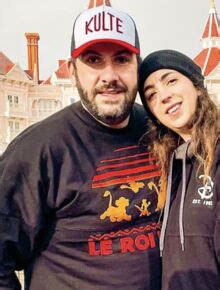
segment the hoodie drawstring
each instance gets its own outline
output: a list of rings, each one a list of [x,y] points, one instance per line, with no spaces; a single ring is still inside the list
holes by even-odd
[[[190,144],[191,143],[187,142],[185,148],[183,149],[185,149],[183,153],[182,164],[182,186],[181,197],[179,215],[179,223],[180,239],[182,251],[184,251],[184,234],[183,217],[184,204],[186,192],[186,164],[187,152]]]
[[[170,162],[168,179],[167,192],[166,200],[165,204],[163,221],[161,230],[160,239],[160,256],[162,256],[162,254],[164,247],[164,242],[168,219],[170,207],[171,196],[172,182],[172,177],[173,167],[174,155],[176,159],[182,159],[182,187],[180,204],[179,215],[179,226],[180,240],[182,251],[184,251],[184,235],[183,216],[184,204],[186,192],[186,161],[188,149],[190,145],[189,141],[177,148],[173,154],[172,154]]]
[[[165,203],[164,214],[162,226],[160,236],[160,240],[159,244],[160,250],[160,256],[162,256],[163,249],[164,247],[164,243],[165,235],[167,224],[169,214],[170,204],[171,194],[172,180],[173,162],[174,157],[175,153],[173,153],[171,157],[169,168],[169,172],[167,188],[166,202]]]

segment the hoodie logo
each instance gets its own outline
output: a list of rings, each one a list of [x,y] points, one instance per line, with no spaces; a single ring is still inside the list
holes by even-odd
[[[210,179],[212,178],[208,176],[207,180],[205,184],[205,186],[198,188],[198,192],[202,200],[207,200],[212,198],[213,194],[213,186],[214,184],[212,180]],[[204,177],[204,175],[200,175],[199,178],[199,179],[203,179]]]
[[[198,188],[197,192],[200,197],[201,198],[194,198],[192,202],[195,205],[204,205],[210,207],[214,206],[213,205],[213,201],[212,198],[214,194],[213,191],[214,184],[210,176],[208,176],[206,183],[202,186]],[[199,178],[201,180],[203,180],[204,176],[205,175],[200,175]]]

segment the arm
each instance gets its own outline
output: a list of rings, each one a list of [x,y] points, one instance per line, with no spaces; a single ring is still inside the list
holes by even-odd
[[[220,266],[220,235],[219,237],[220,231],[220,150],[218,150],[217,153],[217,158],[216,173],[214,179],[214,184],[215,188],[214,189],[217,196],[216,214],[215,216],[216,220],[215,222],[214,241],[214,246],[217,260],[219,268]],[[220,147],[219,145],[218,149]]]
[[[36,240],[44,224],[46,209],[46,185],[43,180],[41,171],[42,161],[39,152],[32,147],[32,153],[28,147],[17,145],[9,148],[1,158],[0,163],[0,290],[9,290],[20,289],[20,285],[14,271],[24,269],[28,264],[32,255]]]

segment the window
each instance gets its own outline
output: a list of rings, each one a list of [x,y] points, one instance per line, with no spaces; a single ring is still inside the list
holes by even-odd
[[[14,104],[18,104],[19,102],[18,96],[14,96]]]
[[[10,95],[8,95],[8,100],[9,104],[12,104],[12,96]]]
[[[14,122],[14,126],[15,132],[18,132],[19,130],[19,126],[20,128],[19,123],[20,122]]]
[[[20,125],[19,121],[10,120],[8,124],[9,124],[9,129],[11,133],[18,133],[20,130]]]
[[[70,102],[72,105],[75,101],[75,98],[74,97],[70,97]]]
[[[50,113],[51,111],[51,113],[56,111],[60,109],[61,109],[61,103],[58,101],[57,101],[50,99],[41,99],[40,101],[39,99],[38,106],[39,112]]]
[[[19,102],[19,97],[17,96],[8,95],[8,101],[10,106],[18,106]]]

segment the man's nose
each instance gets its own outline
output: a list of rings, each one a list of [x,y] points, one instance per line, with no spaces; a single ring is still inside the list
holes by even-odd
[[[105,83],[107,82],[108,83],[114,81],[118,81],[119,79],[119,75],[113,64],[109,63],[107,64],[106,64],[102,71],[101,70],[100,77],[101,81]]]

